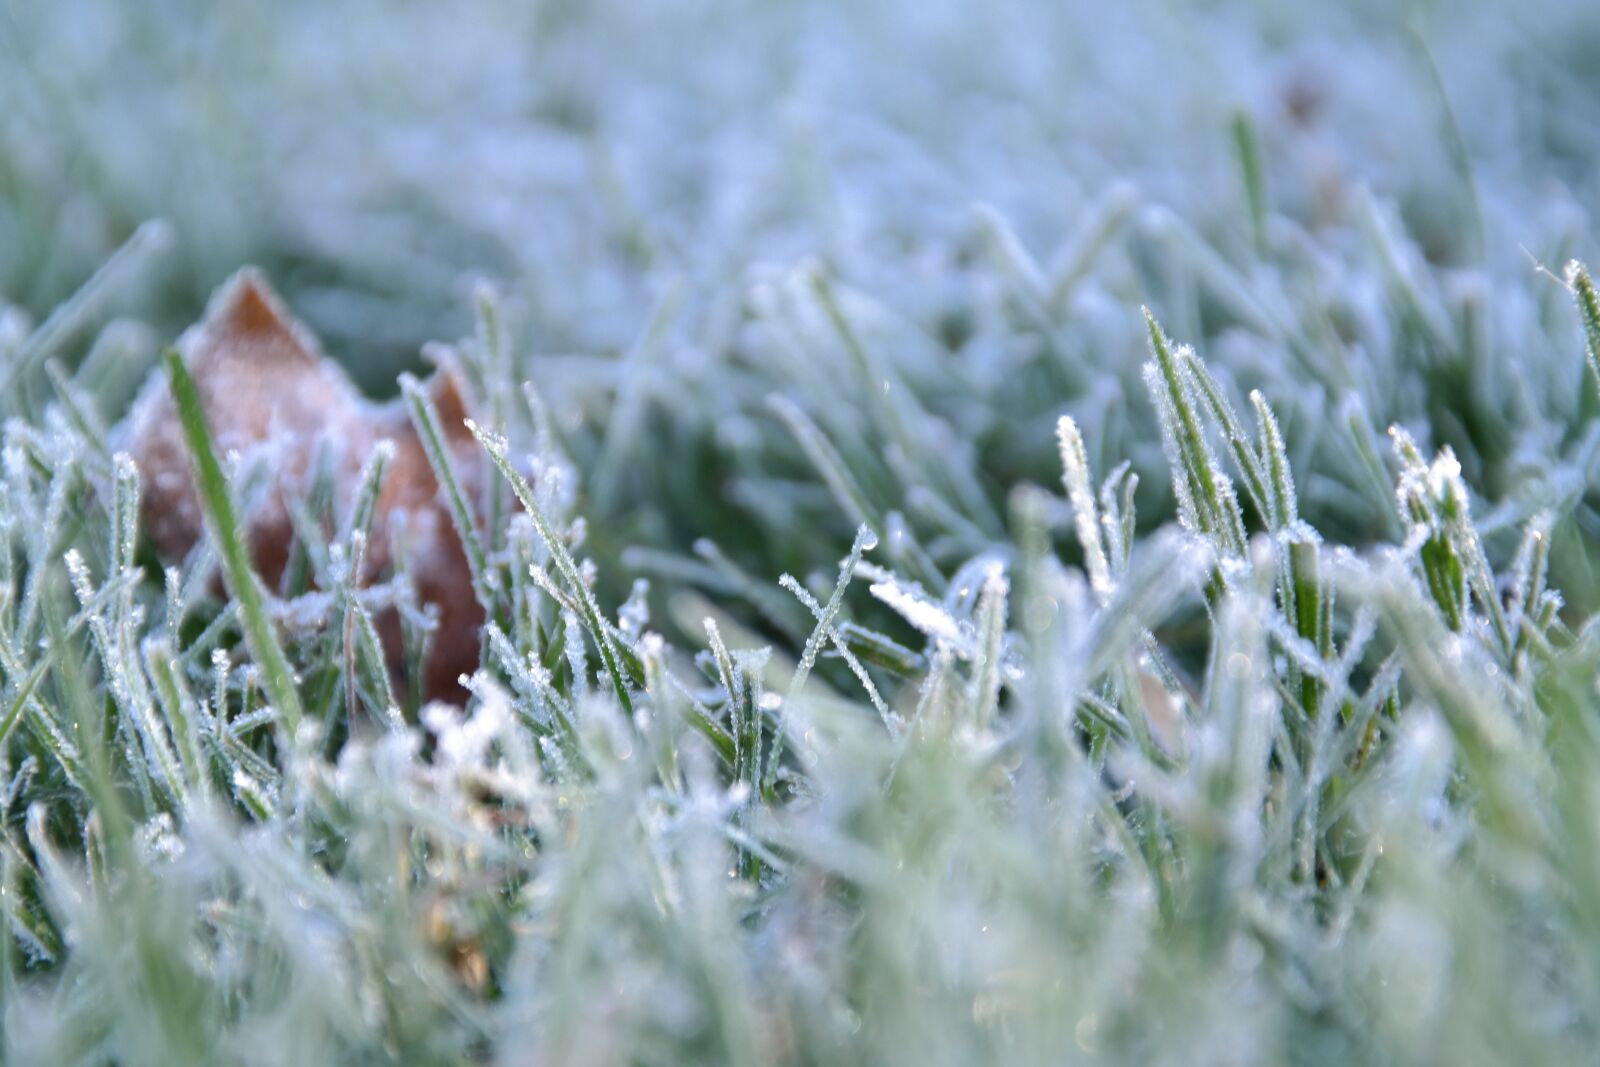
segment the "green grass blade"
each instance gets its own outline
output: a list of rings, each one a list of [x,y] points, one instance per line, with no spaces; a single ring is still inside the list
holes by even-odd
[[[1574,295],[1582,322],[1586,341],[1585,348],[1586,360],[1597,385],[1600,389],[1600,297],[1586,265],[1574,259],[1566,268],[1567,282]]]
[[[162,357],[169,377],[170,389],[193,464],[197,491],[209,530],[221,556],[226,584],[237,602],[246,641],[261,670],[261,682],[285,726],[292,735],[304,715],[291,666],[266,614],[260,582],[253,568],[222,468],[215,454],[198,391],[178,351],[169,348]]]
[[[1245,111],[1239,110],[1233,114],[1230,126],[1244,184],[1253,240],[1258,251],[1265,251],[1267,244],[1266,226],[1267,216],[1267,199],[1264,170],[1259,140],[1253,121]]]
[[[593,594],[566,546],[549,521],[528,482],[510,461],[506,441],[468,421],[468,426],[519,498],[562,577],[567,583],[577,601],[586,625],[598,647],[619,702],[630,719],[633,708],[621,667],[621,658],[610,631],[601,615]]]
[[[423,386],[413,375],[401,375],[400,384],[408,411],[432,470],[442,489],[468,561],[474,589],[481,603],[492,615],[493,601],[489,584],[490,570],[483,540],[454,468],[438,412]]]

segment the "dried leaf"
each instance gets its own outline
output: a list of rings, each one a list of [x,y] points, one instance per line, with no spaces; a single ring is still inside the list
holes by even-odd
[[[247,267],[217,291],[202,322],[185,333],[178,346],[196,384],[217,451],[240,455],[242,471],[263,463],[269,474],[265,491],[247,505],[244,521],[255,567],[269,590],[279,588],[294,540],[289,503],[309,492],[320,452],[330,466],[336,515],[348,510],[364,462],[380,439],[392,440],[396,452],[384,475],[360,583],[365,586],[389,573],[403,554],[420,601],[436,607],[439,625],[425,666],[424,693],[428,699],[462,699],[458,677],[477,668],[483,610],[474,594],[466,557],[415,429],[399,401],[380,404],[365,400],[338,364],[324,356],[315,338],[294,318],[258,272]],[[181,561],[201,538],[203,523],[187,451],[166,384],[153,374],[117,435],[138,466],[144,483],[142,523],[160,557]],[[482,516],[491,466],[465,425],[474,406],[456,368],[443,361],[426,386],[441,418],[463,491]],[[377,620],[392,670],[400,664],[400,624],[392,610]]]

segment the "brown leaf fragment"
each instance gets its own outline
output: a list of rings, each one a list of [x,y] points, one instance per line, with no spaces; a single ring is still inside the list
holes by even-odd
[[[348,512],[363,464],[379,440],[391,439],[396,450],[382,482],[360,584],[367,585],[387,575],[403,559],[422,605],[432,605],[438,616],[422,681],[425,699],[465,699],[457,678],[477,668],[483,611],[474,594],[465,553],[417,434],[401,402],[378,404],[364,399],[338,364],[324,356],[314,336],[295,320],[258,271],[247,267],[217,290],[202,322],[186,331],[177,345],[195,381],[218,454],[238,453],[241,471],[265,470],[263,490],[244,502],[246,531],[257,571],[269,591],[279,589],[295,537],[288,502],[306,496],[321,461],[328,464],[337,516]],[[188,453],[164,376],[153,373],[118,432],[120,445],[134,458],[143,478],[142,524],[158,554],[166,561],[181,561],[202,537],[203,521]],[[443,360],[428,384],[465,494],[482,515],[492,467],[464,425],[474,406],[459,370]],[[399,618],[391,609],[376,620],[392,672],[398,675],[401,659]]]

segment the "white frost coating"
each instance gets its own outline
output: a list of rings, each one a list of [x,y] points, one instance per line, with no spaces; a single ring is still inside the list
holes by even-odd
[[[504,458],[508,452],[508,444],[504,436],[496,432],[482,427],[471,418],[464,419],[465,428],[477,438],[485,449],[495,456]]]
[[[870,585],[868,592],[898,613],[913,627],[935,641],[945,644],[966,658],[971,657],[976,639],[971,626],[954,618],[942,606],[904,585],[897,579],[893,578]]]
[[[420,717],[424,725],[436,736],[438,758],[458,774],[487,769],[490,748],[511,726],[513,719],[509,701],[504,692],[480,674],[472,679],[471,688],[479,699],[471,715],[467,716],[455,705],[432,701],[421,710]]]
[[[1217,5],[1174,26],[1152,0],[1100,6],[999,0],[978,36],[950,0],[841,7],[818,18],[808,5],[759,5],[733,35],[659,2],[562,6],[559,18],[496,0],[471,16],[415,5],[383,13],[369,48],[343,48],[331,5],[292,4],[291,32],[273,33],[277,19],[206,18],[207,40],[259,43],[247,97],[220,73],[200,107],[133,109],[163,116],[162,130],[107,123],[130,93],[185,81],[117,74],[197,54],[177,32],[165,47],[111,50],[129,18],[75,20],[58,44],[20,15],[18,51],[58,74],[85,123],[29,147],[23,186],[49,174],[49,157],[78,142],[131,203],[166,187],[186,234],[252,235],[203,224],[238,199],[206,194],[259,188],[316,253],[369,267],[314,280],[317,318],[348,340],[431,329],[488,233],[558,423],[536,415],[542,442],[568,436],[589,461],[607,409],[631,385],[666,441],[709,448],[639,450],[624,515],[595,512],[602,549],[634,528],[657,550],[659,532],[723,527],[724,504],[742,509],[733,530],[750,574],[805,576],[833,547],[830,524],[842,510],[759,399],[778,390],[813,417],[852,477],[897,566],[927,586],[858,565],[845,610],[883,617],[883,581],[924,617],[929,668],[870,667],[897,708],[930,694],[917,728],[947,724],[970,677],[929,629],[964,636],[983,582],[943,582],[950,565],[980,557],[1037,563],[1014,607],[1038,608],[1007,663],[1029,672],[993,722],[1012,743],[985,752],[934,730],[883,777],[890,746],[853,735],[865,698],[845,692],[800,710],[772,793],[727,793],[711,747],[719,738],[674,671],[684,650],[641,641],[655,718],[636,738],[632,763],[589,765],[591,731],[513,731],[546,752],[528,809],[449,774],[448,753],[380,739],[364,723],[341,754],[337,804],[328,804],[326,751],[298,756],[281,787],[258,729],[246,770],[285,796],[280,817],[222,826],[216,855],[151,866],[148,894],[89,895],[75,960],[56,974],[93,976],[129,944],[200,963],[236,996],[220,1031],[231,1047],[264,1029],[291,1034],[309,1060],[482,1048],[484,1059],[627,1059],[634,1035],[707,1033],[727,1059],[822,1058],[849,1034],[876,1060],[898,1047],[1054,1048],[1147,1059],[1239,1057],[1291,1043],[1304,1021],[1307,989],[1318,994],[1313,1036],[1360,1058],[1386,1039],[1393,1059],[1457,1032],[1507,1034],[1528,1060],[1594,1028],[1581,973],[1553,945],[1583,945],[1563,862],[1562,765],[1593,771],[1572,747],[1529,767],[1493,751],[1483,769],[1447,752],[1417,778],[1416,747],[1395,743],[1414,723],[1473,742],[1471,720],[1437,717],[1462,664],[1504,679],[1513,661],[1474,664],[1475,621],[1442,662],[1414,558],[1318,565],[1336,591],[1337,678],[1393,663],[1362,709],[1373,729],[1371,756],[1317,807],[1330,753],[1357,750],[1344,698],[1323,697],[1329,714],[1298,727],[1292,714],[1260,801],[1257,759],[1209,729],[1204,757],[1251,768],[1252,785],[1208,791],[1196,762],[1123,736],[1171,638],[1199,685],[1205,653],[1236,665],[1245,718],[1254,718],[1297,656],[1325,655],[1276,621],[1265,645],[1235,653],[1189,583],[1212,573],[1202,561],[1135,540],[1119,477],[1101,499],[1096,527],[1117,597],[1097,615],[1091,567],[1068,571],[1017,547],[1000,477],[1037,476],[1063,396],[1106,462],[1132,458],[1152,489],[1144,528],[1170,511],[1155,414],[1128,393],[1138,325],[1128,295],[1149,290],[1176,326],[1193,331],[1227,391],[1259,384],[1292,437],[1306,516],[1335,537],[1401,537],[1390,514],[1398,465],[1374,439],[1388,419],[1411,425],[1434,457],[1424,406],[1459,401],[1473,433],[1450,433],[1471,481],[1485,458],[1467,451],[1480,423],[1513,450],[1497,465],[1505,492],[1495,558],[1511,545],[1515,510],[1581,499],[1594,436],[1571,417],[1581,369],[1577,323],[1560,292],[1505,283],[1459,293],[1458,196],[1430,205],[1423,233],[1444,254],[1423,263],[1407,238],[1364,241],[1347,209],[1352,183],[1379,174],[1396,195],[1440,168],[1435,97],[1387,56],[1345,44],[1322,21],[1379,21],[1384,4],[1272,17],[1279,36],[1257,48],[1245,31],[1262,5]],[[1484,51],[1554,57],[1569,0],[1514,18],[1479,0],[1423,21],[1477,157],[1481,145],[1533,140],[1484,115],[1578,116],[1558,65],[1536,77],[1541,108]],[[1593,200],[1594,168],[1564,167],[1554,189],[1538,156],[1479,168],[1491,245],[1523,217],[1531,247],[1550,249]],[[49,438],[18,434],[1,583],[7,620],[20,616],[28,574],[48,574],[50,594],[76,613],[57,552],[46,561]],[[579,607],[531,516],[500,511],[505,567],[530,595],[506,621],[518,714],[557,705],[531,650],[550,651],[530,620],[563,616],[522,576],[536,562]],[[163,1012],[94,993],[94,982],[29,996],[24,1039],[89,1018],[131,1048],[157,1049]],[[770,274],[821,248],[829,270],[887,311],[850,314],[881,373],[857,375],[826,324],[819,329],[805,281],[774,292]],[[658,287],[672,272],[694,279],[679,338],[646,383],[628,383],[611,354],[626,349]],[[1268,165],[1266,229],[1251,236],[1234,166],[1186,166],[1217,144],[1226,108],[1257,129]],[[1147,233],[1067,240],[1087,195],[1111,173],[1170,206]],[[1441,397],[1409,304],[1449,308],[1447,342],[1483,331],[1490,357]],[[971,230],[969,202],[999,203],[1025,242],[1026,290],[989,262]],[[899,975],[971,992],[970,1010],[861,1017]],[[535,500],[570,550],[581,538],[565,522],[583,484],[571,467],[530,479]],[[219,171],[201,163],[216,138],[178,136],[224,113],[241,113],[262,152],[224,153]],[[776,847],[759,880],[727,874],[729,818],[748,803],[745,840]],[[100,604],[114,604],[101,517],[92,506],[81,542]],[[61,799],[57,844],[75,846],[82,811],[41,746],[39,780]],[[492,1018],[465,984],[485,917],[496,963]],[[45,739],[58,709],[55,666],[16,729]],[[91,240],[24,240],[64,279]],[[658,789],[642,737],[682,757],[684,789]],[[1440,664],[1418,685],[1388,652],[1415,622],[1414,655]],[[1524,214],[1508,173],[1538,172],[1552,210]],[[1331,846],[1326,877],[1292,877],[1302,839]],[[250,996],[251,961],[265,959],[290,997]],[[945,76],[858,60],[894,52],[930,57]],[[963,508],[956,486],[981,475],[996,517]],[[1270,572],[1224,564],[1271,612]],[[949,351],[884,342],[892,315]],[[1082,760],[1077,725],[1093,702],[1096,738],[1113,751]],[[1196,1011],[1138,980],[1179,971]],[[1351,605],[1379,604],[1377,633],[1346,637]],[[181,592],[208,618],[213,560]],[[178,923],[145,923],[135,895],[178,906]],[[810,629],[804,610],[780,613],[788,652]],[[236,180],[234,155],[270,163],[264,184]],[[5,644],[31,660],[40,626],[16,628]],[[658,576],[664,607],[700,579]],[[219,708],[259,704],[234,675]],[[918,937],[874,901],[904,901]],[[276,71],[298,82],[291,100],[267,90]],[[83,636],[55,641],[55,657],[77,656]],[[1171,63],[1172,53],[1198,49],[1215,62]],[[1536,833],[1500,832],[1524,810]]]
[[[817,624],[805,646],[788,690],[789,698],[798,693],[813,667],[823,641],[834,634],[833,621],[842,603],[844,592],[861,563],[863,554],[877,546],[877,536],[864,522],[858,528],[851,551],[841,565],[836,585],[826,608],[820,607],[799,582],[790,575],[780,575],[779,585],[792,593],[816,615]]]
[[[1464,496],[1461,480],[1462,472],[1461,466],[1452,449],[1446,446],[1438,455],[1428,469],[1428,483],[1436,497],[1443,499],[1448,493],[1459,492]]]
[[[276,791],[265,785],[241,768],[235,767],[231,780],[235,796],[248,803],[253,802],[250,806],[270,808],[274,806],[276,799]]]
[[[1197,534],[1202,531],[1197,505],[1186,475],[1178,441],[1178,418],[1174,402],[1167,390],[1165,382],[1156,363],[1152,361],[1143,364],[1142,375],[1147,390],[1155,405],[1164,454],[1172,474],[1172,483],[1178,507],[1179,522],[1186,529]]]
[[[1249,400],[1255,410],[1262,438],[1263,456],[1267,464],[1267,476],[1272,483],[1271,492],[1283,512],[1276,517],[1286,525],[1299,522],[1297,496],[1291,468],[1276,415],[1259,389],[1250,391]]]
[[[1009,584],[1002,564],[997,561],[986,566],[977,608],[978,634],[979,645],[976,650],[976,665],[972,673],[968,699],[974,716],[974,725],[981,729],[988,727],[997,711],[1001,686],[1004,678],[1002,669]]]
[[[179,858],[185,853],[185,842],[178,832],[170,813],[160,812],[138,828],[136,843],[142,854],[150,859],[171,861]]]
[[[801,688],[823,640],[828,640],[856,677],[891,734],[898,734],[903,724],[901,717],[889,708],[865,667],[850,649],[833,623],[842,602],[843,595],[862,553],[877,543],[876,535],[865,523],[858,528],[851,554],[841,563],[839,578],[827,607],[818,604],[814,597],[789,574],[780,576],[780,585],[792,593],[815,617],[817,625],[802,655],[802,662],[791,681],[788,694],[791,699]],[[782,736],[781,726],[777,736]]]
[[[1074,420],[1065,414],[1057,422],[1057,436],[1063,470],[1063,480],[1073,507],[1076,532],[1085,557],[1085,564],[1096,599],[1103,605],[1111,598],[1114,588],[1100,531],[1094,495],[1091,489],[1091,476],[1081,434]]]

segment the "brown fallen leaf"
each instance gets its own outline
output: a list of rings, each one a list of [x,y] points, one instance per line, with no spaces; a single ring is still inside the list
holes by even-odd
[[[243,519],[257,573],[270,591],[279,589],[294,540],[288,501],[303,497],[311,487],[320,450],[330,464],[336,516],[348,512],[362,467],[380,440],[393,441],[394,455],[384,474],[360,583],[367,586],[392,569],[400,544],[420,602],[435,607],[438,620],[422,678],[425,699],[464,699],[458,677],[477,668],[483,611],[474,594],[467,559],[421,442],[401,401],[377,404],[364,398],[339,366],[323,355],[315,338],[292,317],[258,272],[246,267],[216,291],[203,321],[184,333],[178,346],[196,385],[218,454],[239,453],[246,469],[260,460],[270,471],[269,483]],[[189,457],[164,374],[153,373],[119,431],[119,443],[133,458],[143,478],[142,525],[163,560],[180,561],[202,537],[203,521]],[[464,423],[473,406],[459,373],[444,363],[425,385],[437,409],[464,493],[484,518],[483,498],[494,472]],[[400,623],[391,610],[376,620],[393,672],[400,663]]]

